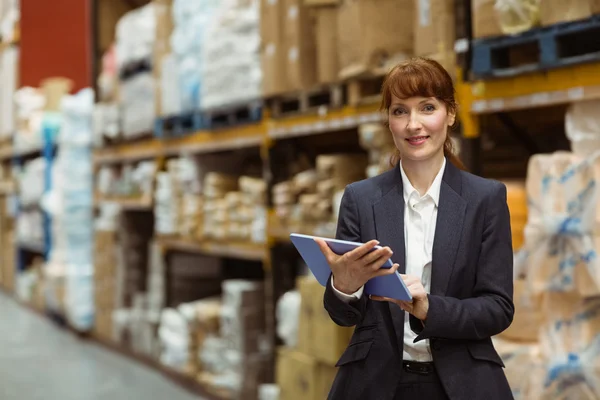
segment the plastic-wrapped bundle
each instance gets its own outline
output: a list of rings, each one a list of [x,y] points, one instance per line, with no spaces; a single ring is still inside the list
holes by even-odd
[[[550,155],[537,155],[531,158],[529,166],[526,187],[529,204],[523,251],[518,254],[515,270],[518,275],[526,275],[531,289],[531,293],[540,293],[546,291],[571,292],[576,290],[582,297],[600,295],[600,267],[598,263],[597,250],[600,245],[600,233],[598,229],[598,196],[600,192],[597,183],[600,173],[600,152],[582,161],[572,153],[558,152]]]
[[[592,155],[595,152],[600,151],[600,116],[598,112],[600,105],[600,100],[590,100],[572,103],[567,111],[565,122],[566,135],[571,140],[571,147],[574,153],[583,157]]]
[[[92,326],[93,320],[93,243],[92,187],[93,175],[91,159],[92,131],[92,118],[94,95],[92,89],[85,89],[75,95],[63,97],[61,107],[63,122],[60,132],[59,146],[53,166],[53,184],[51,190],[44,199],[44,208],[52,215],[53,246],[49,256],[51,264],[62,265],[66,273],[66,314],[73,327],[82,330],[88,329]]]
[[[205,45],[203,33],[212,17],[215,9],[220,5],[220,0],[198,0],[194,1],[184,0],[174,0],[173,7],[174,28],[171,38],[172,53],[175,58],[176,67],[178,78],[181,111],[190,111],[200,108],[201,80],[202,47]]]
[[[495,8],[502,31],[505,34],[517,34],[528,30],[538,25],[540,20],[540,0],[496,0]]]
[[[211,21],[205,32],[202,61],[202,91],[201,102],[202,108],[212,108],[238,102],[243,102],[259,98],[262,90],[262,75],[260,53],[260,46],[261,42],[259,25],[260,19],[258,1],[250,1],[230,0],[221,6],[216,16]]]
[[[0,138],[10,138],[16,129],[15,115],[15,106],[13,98],[18,82],[17,77],[19,50],[14,47],[6,47],[0,54]]]
[[[143,60],[150,60],[152,56],[156,34],[156,14],[154,5],[151,1],[149,4],[129,12],[122,17],[117,24],[116,29],[116,44],[117,66],[119,70],[130,63]]]

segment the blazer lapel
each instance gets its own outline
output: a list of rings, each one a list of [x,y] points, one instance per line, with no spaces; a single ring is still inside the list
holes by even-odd
[[[458,248],[460,243],[466,209],[466,201],[460,196],[461,184],[461,178],[459,170],[448,162],[441,187],[433,248],[432,263],[431,294],[442,296],[446,294],[448,284],[452,274]]]
[[[398,272],[404,274],[406,269],[405,262],[404,212],[404,205],[402,181],[398,165],[395,167],[396,173],[391,174],[392,178],[383,189],[383,197],[379,202],[373,205],[374,216],[377,238],[381,246],[389,246],[393,252],[392,261],[399,264]],[[397,340],[398,352],[403,348],[404,325],[405,316],[403,311],[395,304],[390,302],[387,305],[391,314],[391,317]]]

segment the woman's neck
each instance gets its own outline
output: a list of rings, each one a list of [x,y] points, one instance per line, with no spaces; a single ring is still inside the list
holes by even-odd
[[[436,156],[426,160],[420,161],[402,160],[402,167],[407,177],[411,184],[418,192],[422,196],[428,191],[443,164],[444,159],[443,152],[440,156]]]

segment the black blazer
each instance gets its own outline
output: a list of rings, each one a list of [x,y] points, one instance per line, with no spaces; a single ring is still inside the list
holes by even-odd
[[[418,335],[415,342],[429,338],[434,364],[442,384],[451,400],[505,400],[514,398],[503,371],[504,364],[491,343],[491,337],[507,329],[513,320],[513,256],[509,213],[506,200],[506,188],[503,184],[464,172],[447,162],[441,187],[432,259],[432,277],[427,320],[424,329],[419,320],[411,316],[411,327]],[[394,303],[372,301],[365,295],[360,300],[347,304],[337,298],[329,282],[324,295],[324,306],[333,321],[342,326],[356,326],[349,345],[338,362],[339,369],[328,398],[335,400],[393,400],[402,369],[401,365],[404,329],[404,312]],[[405,273],[404,210],[403,187],[400,171],[398,165],[391,170],[375,177],[351,184],[346,189],[341,203],[336,238],[361,242],[376,239],[393,250],[392,260],[400,265],[398,272]]]

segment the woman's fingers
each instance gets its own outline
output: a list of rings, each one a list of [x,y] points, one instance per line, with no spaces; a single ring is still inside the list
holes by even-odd
[[[389,247],[383,247],[385,248],[378,249],[364,255],[360,260],[360,262],[367,266],[375,263],[382,258],[386,260],[392,256],[393,252]]]
[[[372,240],[362,245],[347,253],[346,254],[348,259],[352,261],[354,261],[358,260],[371,251],[374,247],[378,245],[380,243],[376,240]]]

